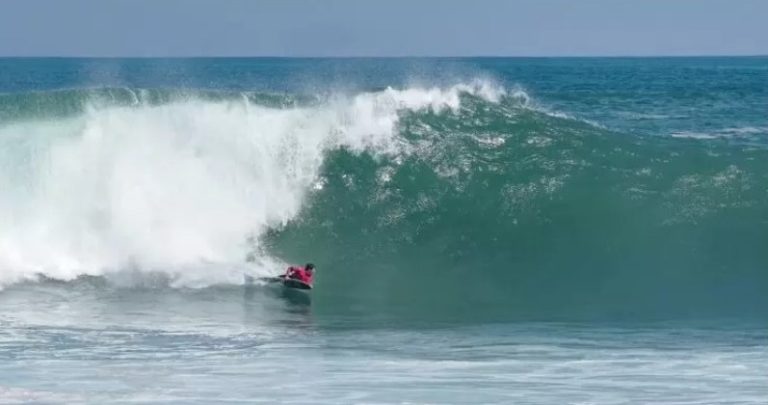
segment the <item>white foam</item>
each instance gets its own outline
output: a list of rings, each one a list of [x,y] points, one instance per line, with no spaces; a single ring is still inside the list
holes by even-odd
[[[80,116],[68,119],[16,123],[0,126],[0,285],[43,275],[67,281],[83,274],[100,275],[129,270],[167,272],[181,285],[239,281],[242,275],[240,265],[249,251],[258,250],[258,239],[267,229],[281,226],[298,214],[309,191],[318,188],[320,168],[327,150],[339,148],[383,154],[399,153],[402,143],[397,134],[398,112],[403,109],[441,112],[456,111],[460,106],[462,92],[497,102],[506,92],[486,82],[479,81],[446,88],[412,88],[359,94],[352,97],[337,97],[317,107],[278,109],[249,104],[246,100],[224,102],[184,101],[160,106],[104,107],[92,108]],[[271,271],[282,263],[265,255],[254,259],[255,273]]]
[[[720,132],[731,134],[742,135],[746,135],[763,134],[768,133],[768,127],[755,127],[747,126],[745,127],[741,127],[725,128]]]
[[[706,133],[689,131],[680,131],[678,132],[674,132],[670,134],[671,137],[678,138],[696,139],[703,140],[716,139],[719,137],[716,135]]]
[[[68,394],[62,394],[45,391],[30,390],[25,388],[7,387],[0,386],[0,403],[7,404],[51,403],[80,402],[83,398]]]
[[[726,138],[743,137],[768,133],[768,127],[752,127],[749,126],[745,127],[737,127],[718,129],[708,133],[692,131],[680,131],[671,133],[670,136],[677,138],[685,138],[705,140]]]

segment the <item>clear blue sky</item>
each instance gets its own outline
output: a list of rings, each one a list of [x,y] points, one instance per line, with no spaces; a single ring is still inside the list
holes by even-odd
[[[0,56],[460,56],[693,55],[768,55],[768,0],[371,0],[0,0]]]

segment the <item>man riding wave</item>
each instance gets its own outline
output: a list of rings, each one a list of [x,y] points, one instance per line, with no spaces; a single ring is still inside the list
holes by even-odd
[[[312,285],[315,267],[312,263],[307,263],[304,267],[294,266],[288,267],[284,276],[285,278],[298,280],[308,285]]]

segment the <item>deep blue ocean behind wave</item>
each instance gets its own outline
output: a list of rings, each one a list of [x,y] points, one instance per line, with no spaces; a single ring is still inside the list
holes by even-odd
[[[0,59],[0,402],[85,403],[123,402],[162,403],[765,403],[768,354],[768,58],[208,59]],[[288,264],[308,261],[320,267],[315,288],[309,295],[245,282],[244,276],[273,276]]]

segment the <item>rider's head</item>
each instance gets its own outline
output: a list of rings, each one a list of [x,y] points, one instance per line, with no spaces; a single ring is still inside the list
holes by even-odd
[[[308,263],[305,265],[305,269],[308,271],[313,272],[315,268],[314,264],[310,263]]]

